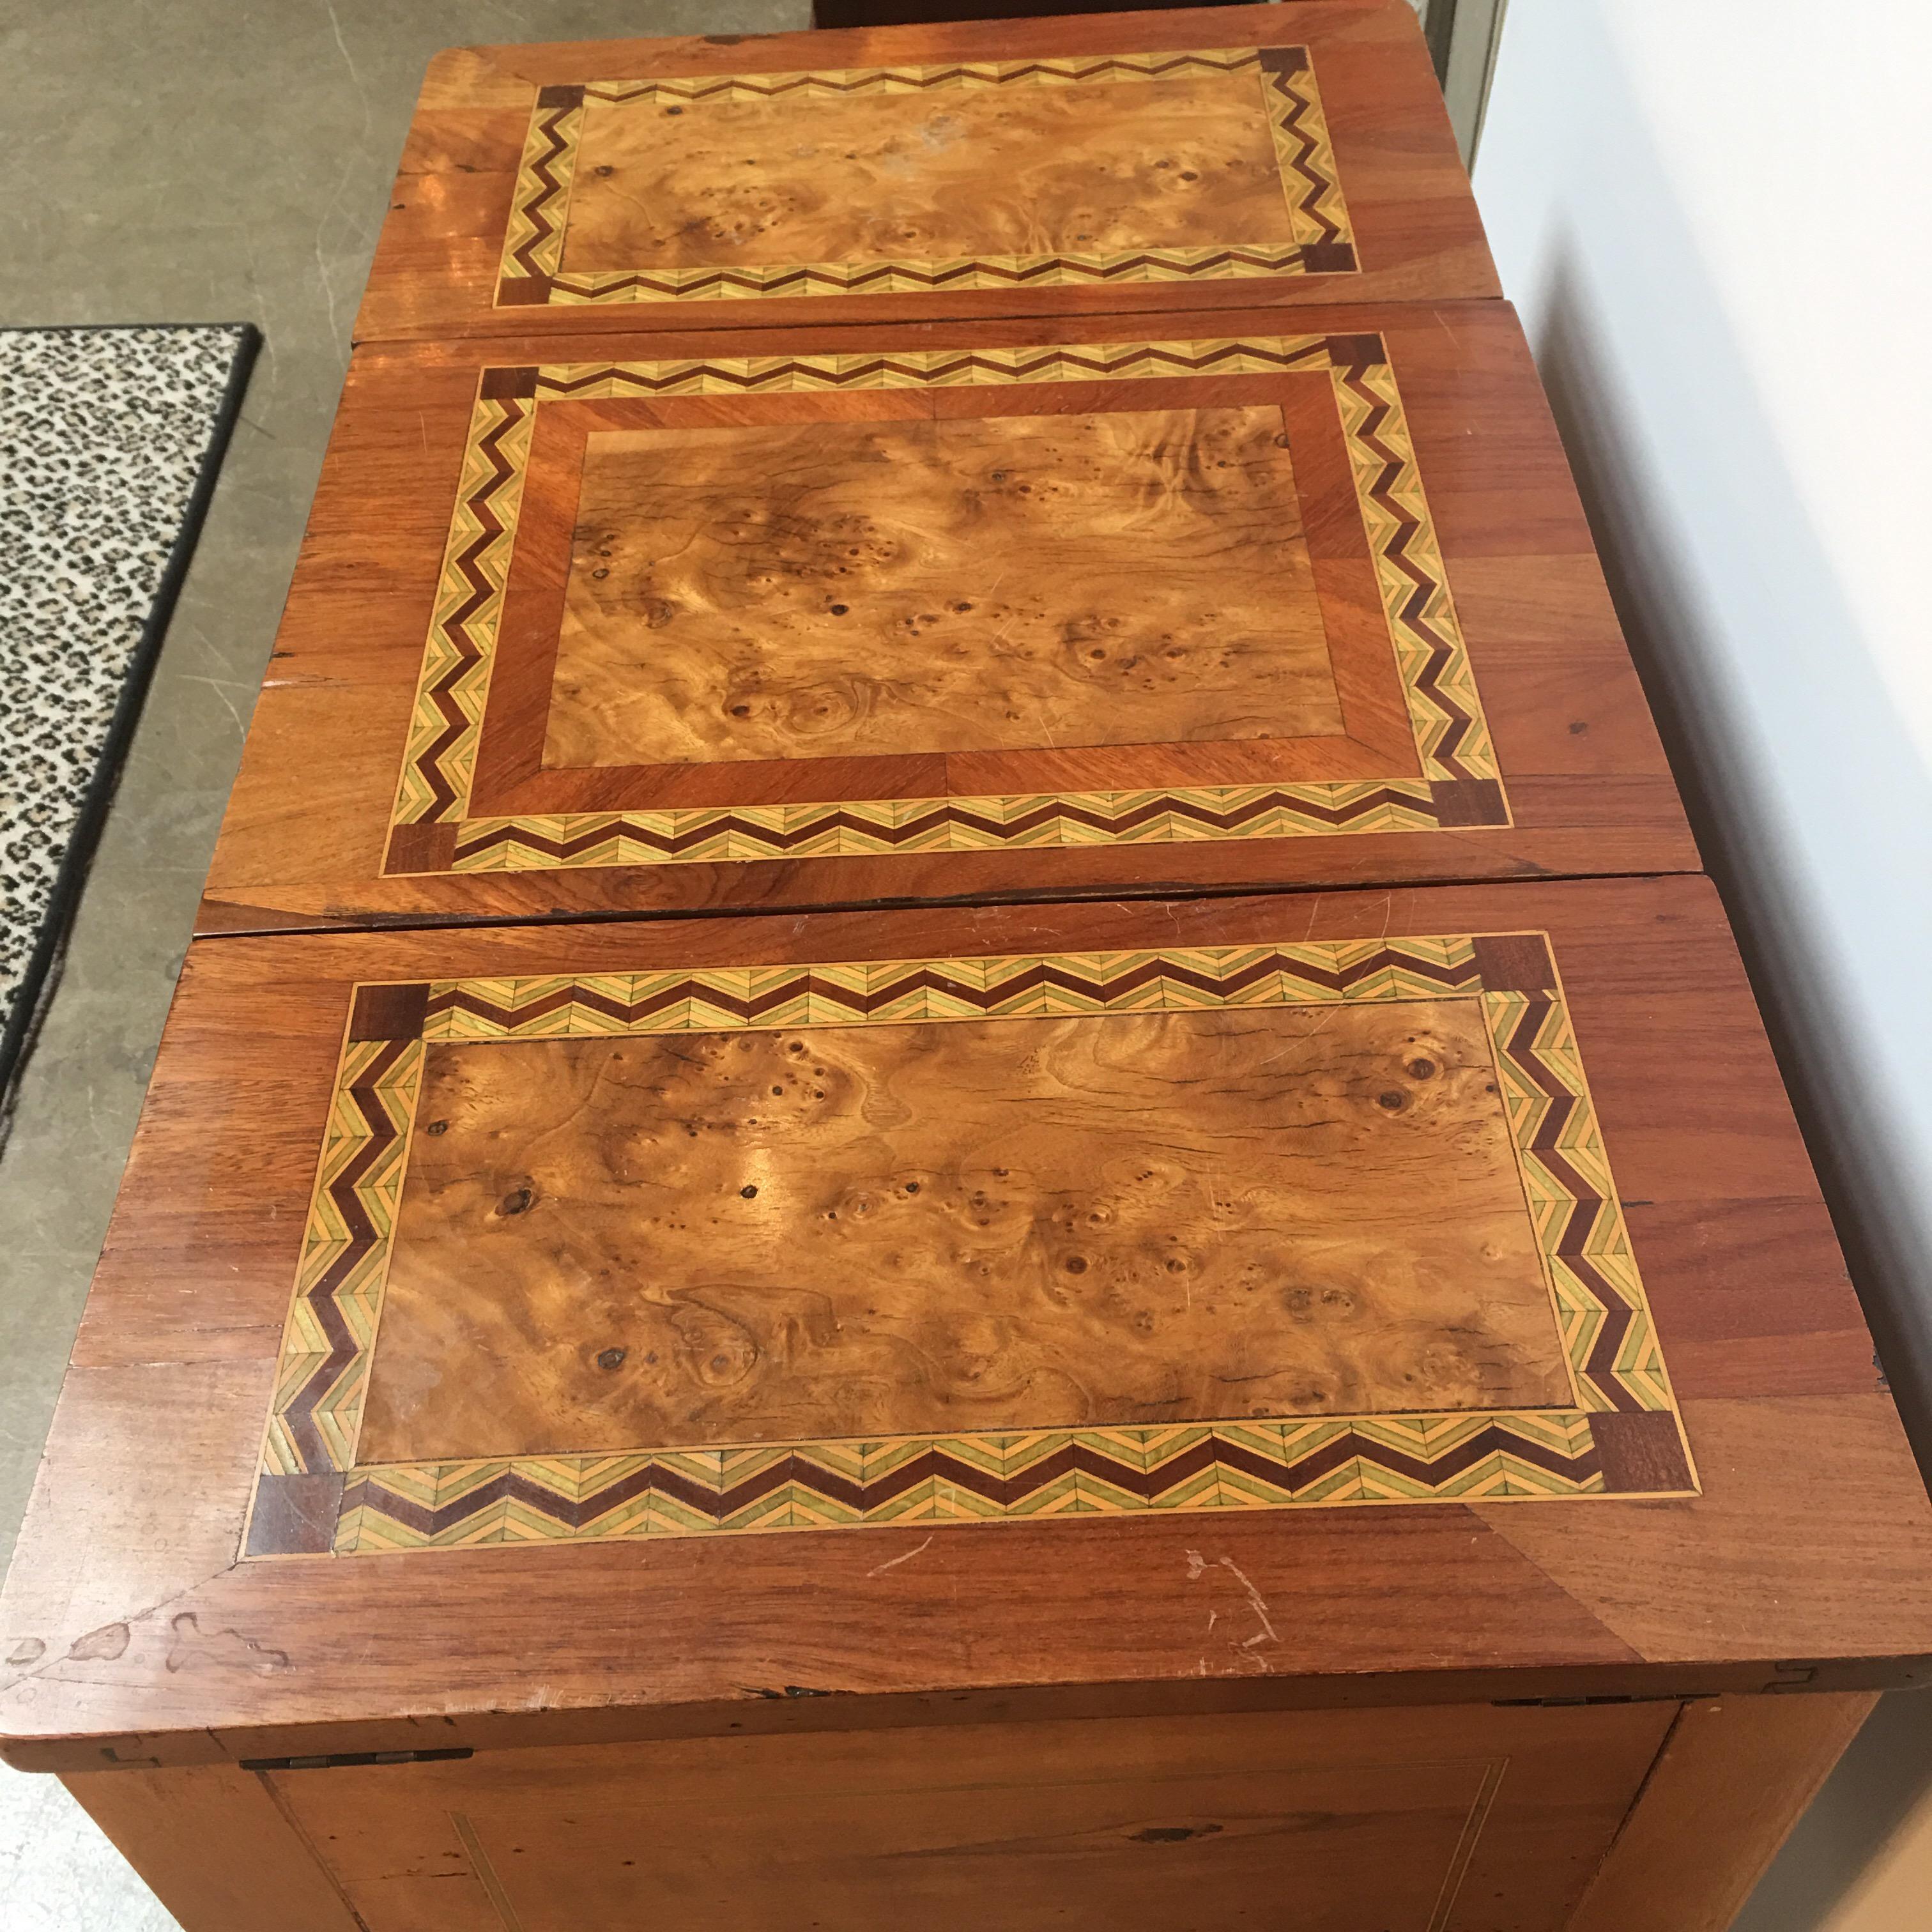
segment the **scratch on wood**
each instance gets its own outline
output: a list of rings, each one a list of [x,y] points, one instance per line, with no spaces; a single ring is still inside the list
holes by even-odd
[[[1226,1570],[1239,1586],[1260,1628],[1244,1639],[1227,1638],[1228,1645],[1264,1673],[1271,1674],[1271,1666],[1258,1648],[1265,1645],[1277,1645],[1282,1641],[1272,1622],[1267,1601],[1246,1574],[1230,1557],[1208,1560],[1195,1549],[1186,1551],[1186,1574],[1189,1581],[1197,1581],[1212,1568]],[[1218,1610],[1210,1609],[1208,1628],[1211,1631],[1218,1621]]]
[[[934,1540],[933,1534],[929,1534],[920,1544],[898,1556],[881,1563],[868,1571],[868,1576],[875,1577],[922,1553]]]

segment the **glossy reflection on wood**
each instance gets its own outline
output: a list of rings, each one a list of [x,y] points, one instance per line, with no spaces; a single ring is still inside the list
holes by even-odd
[[[1420,32],[1405,0],[1298,0],[1298,3],[873,28],[860,31],[450,49],[432,62],[392,196],[356,340],[636,327],[719,330],[790,323],[1169,311],[1351,299],[1432,300],[1496,297],[1500,292]]]
[[[363,1461],[1257,1416],[1565,1404],[1570,1388],[1478,1009],[1421,1000],[1376,1008],[1258,1010],[450,1046],[430,1049],[360,1450]]]
[[[1690,878],[729,918],[228,938],[192,948],[18,1550],[1,1596],[0,1688],[0,1755],[40,1768],[641,1737],[1303,1704],[1874,1687],[1910,1682],[1932,1652],[1932,1508],[1900,1432],[1714,892]],[[353,986],[490,980],[540,992],[557,977],[937,959],[1369,941],[1420,933],[1546,931],[1703,1490],[1697,1497],[1428,1500],[1406,1505],[1036,1515],[991,1526],[908,1522],[844,1532],[530,1544],[504,1518],[493,1543],[363,1557],[240,1555],[310,1208]]]
[[[1280,409],[1252,407],[597,432],[590,436],[544,751],[550,765],[634,764],[1242,740],[1338,734],[1343,727]]]
[[[1258,74],[1251,70],[1124,83],[1003,87],[842,98],[832,93],[685,103],[653,98],[588,102],[562,245],[563,268],[578,272],[974,256],[1025,256],[1239,242],[1291,244],[1295,238]]]
[[[604,337],[574,344],[526,338],[358,352],[215,864],[202,928],[212,932],[386,921],[546,917],[1695,868],[1694,847],[1604,588],[1533,365],[1514,317],[1500,304],[1305,312],[1324,341],[1378,334],[1420,496],[1390,508],[1361,491],[1386,473],[1389,424],[1333,368],[1231,372],[1226,342],[1276,340],[1283,318],[1250,310],[1219,320],[1160,376],[1082,374],[1148,340],[1145,318],[824,333],[743,330],[706,339],[707,377],[692,378],[677,338]],[[1436,748],[1492,749],[1498,783],[1446,785],[1438,800],[1418,732]],[[1006,494],[941,467],[975,452],[1028,464]],[[1469,678],[1438,677],[1438,655],[1390,604],[1434,633],[1453,615]],[[1149,430],[1188,422],[1218,452],[1184,468],[1171,441],[1156,457]],[[768,358],[810,364],[806,390],[734,380]],[[640,524],[630,505],[645,491],[694,547],[686,555]],[[1339,698],[1342,724],[1301,735],[1250,736],[1258,703],[1291,735]],[[668,393],[614,380],[607,394],[585,363],[601,350]],[[478,406],[479,385],[530,391],[537,370],[570,365],[580,379]],[[500,622],[470,596],[464,570],[501,571]],[[501,418],[528,446],[472,447],[472,430]],[[1043,488],[1078,514],[1050,520],[1029,507]],[[1442,560],[1404,520],[1426,504]],[[1480,710],[1488,746],[1442,706]],[[828,538],[844,518],[871,519],[862,540]],[[732,517],[780,518],[722,541]],[[1262,418],[1284,422],[1292,448],[1276,449]]]

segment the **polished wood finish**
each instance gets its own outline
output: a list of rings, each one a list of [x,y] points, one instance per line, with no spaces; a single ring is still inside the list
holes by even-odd
[[[1720,1932],[1873,1701],[1932,1673],[1932,1523],[1713,893],[1703,881],[1520,334],[1498,291],[1412,14],[1400,0],[813,34],[453,51],[433,64],[385,229],[303,560],[0,1618],[0,1756],[58,1774],[190,1932],[545,1932],[588,1924],[1189,1928],[1280,1921],[1318,1932]],[[569,925],[574,914],[700,913],[718,918]]]
[[[774,1440],[1277,1415],[1565,1406],[1570,1388],[1478,1008],[1450,1001],[1343,1009],[1261,1009],[1029,1020],[434,1046],[428,1055],[359,1451],[368,1462]]]
[[[1870,1713],[1876,1696],[1852,1694],[1701,1700],[1684,1706],[1647,1781],[1641,1803],[1594,1879],[1568,1932],[1726,1932],[1778,1850]]]
[[[14,1762],[63,1769],[344,1749],[548,1742],[1016,1714],[1089,1714],[1637,1690],[1680,1694],[1783,1684],[1840,1689],[1915,1680],[1932,1647],[1932,1510],[1902,1440],[1714,895],[1703,881],[1658,880],[1134,904],[827,914],[817,918],[223,940],[191,955],[0,1618],[0,1728]],[[824,1534],[698,1534],[348,1558],[239,1553],[332,1082],[346,1050],[380,1061],[455,982],[536,1001],[558,974],[626,976],[746,965],[1219,949],[1366,941],[1372,955],[1407,935],[1546,932],[1702,1492],[1655,1500],[1642,1431],[1619,1437],[1616,1478],[1633,1496],[1054,1516],[989,1526],[919,1520]],[[270,1547],[326,1547],[325,1504],[297,1483],[257,1524]],[[1546,974],[1527,946],[1491,940],[1484,970],[1498,986]],[[441,1026],[497,1024],[443,1003]]]
[[[1088,345],[1040,323],[721,339],[669,364],[662,395],[598,371],[658,363],[664,339],[601,338],[600,362],[536,340],[368,351],[358,356],[201,916],[210,933],[378,922],[1235,889],[1418,878],[1692,869],[1697,861],[1520,330],[1500,305],[1307,311],[1286,338],[1277,316],[1216,318],[1252,355],[1181,344],[1148,364],[1120,318],[1082,324]],[[764,352],[826,374],[746,388],[737,357]],[[1387,499],[1383,448],[1413,448],[1413,485]]]
[[[589,103],[560,262],[563,274],[616,274],[644,264],[675,269],[732,267],[748,260],[860,262],[904,257],[970,258],[1195,248],[1207,236],[1286,248],[1296,238],[1276,156],[1252,71],[1223,70],[1150,78],[1119,97],[1102,86],[990,87],[910,104],[903,93],[727,100],[694,110],[651,99]]]
[[[1486,298],[1500,292],[1418,27],[1402,0],[1296,0],[1296,4],[799,34],[453,49],[431,63],[356,328],[356,340],[655,328],[701,330],[967,316],[1193,311],[1329,300]]]
[[[1546,936],[1526,933],[948,958],[362,984],[353,989],[248,1536],[250,1556],[712,1534],[898,1522],[1526,1496],[1695,1495],[1699,1490]],[[504,1351],[487,1400],[520,1412],[526,1436],[452,1443],[444,1384],[475,1380],[482,1341]],[[1000,1097],[956,1109],[980,1128],[964,1139],[921,1124],[938,1086]],[[574,1367],[574,1412],[534,1414],[513,1391]],[[999,1226],[1048,1259],[1010,1257],[1002,1286],[980,1232]],[[1455,1260],[1484,1281],[1498,1310],[1432,1285]],[[1264,1340],[1269,1300],[1307,1333],[1283,1362]],[[1495,1373],[1502,1353],[1540,1335],[1540,1381]],[[1243,1264],[1192,1286],[1203,1247],[1226,1242]],[[866,1139],[844,1140],[838,1090],[860,1088]],[[895,1130],[934,1165],[909,1176],[878,1138]],[[734,1169],[734,1223],[710,1204],[719,1160]],[[1160,1329],[1203,1360],[1144,1359]],[[646,1345],[635,1367],[624,1338],[586,1334],[586,1316]],[[695,1192],[656,1185],[674,1168],[705,1177]],[[560,1106],[553,1070],[536,1046],[568,1056]],[[1402,1211],[1411,1186],[1428,1192],[1433,1220]],[[1154,1064],[1154,1082],[1124,1073],[1137,1046]],[[612,1439],[626,1417],[668,1432]],[[775,1216],[786,1260],[760,1252]],[[1016,1112],[1058,1131],[1016,1133]],[[373,1408],[408,1430],[365,1427]]]
[[[132,1768],[72,1774],[63,1779],[67,1788],[187,1932],[258,1932],[266,1924],[281,1932],[371,1932],[327,1870],[284,1796],[262,1778],[232,1765],[209,1764],[158,1770]]]
[[[1344,728],[1280,408],[1255,407],[596,433],[589,436],[543,748],[546,766],[692,764],[898,754],[914,746],[937,753],[1341,736]]]
[[[1168,1932],[1275,1923],[1290,1898],[1298,1932],[1354,1932],[1382,1925],[1430,1932],[1558,1932],[1634,1796],[1676,1708],[1662,1702],[1609,1710],[1456,1708],[1118,1720],[509,1751],[451,1762],[263,1774],[325,1856],[369,1932],[556,1932],[681,1921],[730,1932],[798,1924],[964,1932],[992,1923],[1012,1932]]]

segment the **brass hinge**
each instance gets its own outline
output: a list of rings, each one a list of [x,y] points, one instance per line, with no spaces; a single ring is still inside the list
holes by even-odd
[[[474,1754],[469,1748],[380,1752],[346,1753],[242,1760],[239,1768],[250,1772],[320,1769],[390,1765],[468,1759]]]

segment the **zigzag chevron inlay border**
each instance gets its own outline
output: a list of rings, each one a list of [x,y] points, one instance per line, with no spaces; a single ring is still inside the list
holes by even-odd
[[[1395,381],[1379,336],[1362,334],[1063,345],[1054,347],[578,364],[483,372],[392,815],[392,828],[454,823],[451,856],[431,869],[462,872],[685,863],[1435,830],[1444,826],[1508,826],[1511,818]],[[1422,776],[1291,784],[471,817],[470,794],[536,415],[548,403],[626,398],[1144,380],[1172,375],[1269,374],[1325,371],[1330,376]]]
[[[499,307],[824,296],[1283,277],[1356,272],[1353,237],[1312,64],[1306,47],[1193,50],[1162,54],[586,83],[537,90],[506,232],[495,300]],[[684,105],[722,101],[1152,82],[1188,74],[1253,74],[1274,145],[1294,242],[1288,246],[1216,242],[1198,247],[999,256],[926,257],[566,274],[561,260],[587,105],[667,99]]]
[[[334,1546],[339,1554],[455,1546],[1141,1511],[1697,1493],[1696,1483],[1546,936],[1511,934],[501,979],[355,988],[264,1444],[263,1478],[344,1478]],[[358,1466],[355,1450],[425,1047],[440,1043],[823,1025],[910,1024],[1193,1010],[1449,999],[1478,1002],[1495,1054],[1498,1089],[1571,1379],[1573,1406],[1552,1410],[1216,1420],[1136,1428],[1054,1429]],[[1616,1481],[1618,1431],[1644,1430],[1652,1474]],[[355,1021],[368,999],[402,1018],[374,1027]]]

